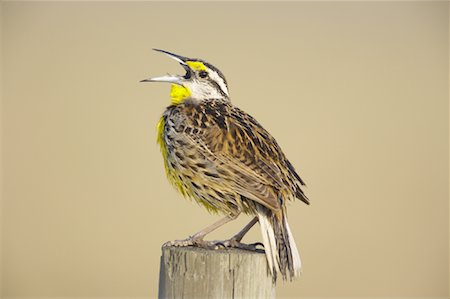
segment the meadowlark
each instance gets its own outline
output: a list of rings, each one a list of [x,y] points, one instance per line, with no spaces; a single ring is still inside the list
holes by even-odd
[[[171,241],[165,244],[173,246],[230,247],[254,249],[256,244],[241,244],[242,238],[256,222],[260,224],[265,252],[272,277],[276,280],[277,273],[281,273],[284,280],[300,275],[301,260],[291,231],[287,221],[286,202],[297,198],[309,205],[309,201],[300,187],[305,184],[285,155],[276,141],[254,118],[231,103],[226,79],[220,70],[204,60],[184,57],[162,50],[154,49],[167,55],[178,62],[186,71],[185,76],[169,75],[142,80],[141,82],[167,82],[172,84],[170,95],[171,104],[167,107],[157,125],[157,142],[160,146],[168,179],[183,196],[193,199],[211,212],[224,213],[226,217],[184,240]],[[232,238],[221,242],[204,240],[205,235],[237,217],[241,213],[254,216],[251,222]]]

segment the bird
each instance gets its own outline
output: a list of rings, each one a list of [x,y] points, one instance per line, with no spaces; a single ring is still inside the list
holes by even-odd
[[[141,82],[165,82],[171,84],[170,105],[166,108],[157,124],[157,142],[162,153],[166,175],[171,184],[185,197],[192,199],[211,212],[226,215],[222,219],[185,239],[166,242],[163,246],[194,246],[217,249],[222,247],[255,250],[260,243],[248,244],[241,243],[242,237],[259,221],[269,272],[275,282],[280,273],[284,281],[300,276],[302,264],[299,253],[287,220],[287,202],[297,199],[309,205],[310,201],[302,189],[305,184],[272,135],[252,116],[231,103],[227,81],[221,70],[202,59],[185,57],[160,49],[152,49],[168,56],[180,64],[186,70],[184,75],[166,75],[142,80]],[[217,228],[237,218],[241,213],[253,216],[252,220],[239,232],[230,239],[223,241],[205,241],[204,237]]]

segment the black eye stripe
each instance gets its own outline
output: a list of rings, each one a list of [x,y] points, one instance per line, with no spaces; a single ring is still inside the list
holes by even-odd
[[[205,66],[209,69],[210,69],[218,74],[218,76],[222,78],[226,86],[227,84],[227,82],[224,76],[221,71],[214,66],[206,62],[204,62]]]
[[[212,80],[210,80],[211,84],[215,86],[216,90],[218,90],[221,94],[222,96],[227,97],[227,95],[222,89],[218,83]]]

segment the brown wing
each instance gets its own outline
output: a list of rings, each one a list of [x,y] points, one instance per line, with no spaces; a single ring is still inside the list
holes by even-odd
[[[202,111],[206,117],[205,121],[209,125],[204,125],[198,134],[192,136],[191,140],[197,144],[204,156],[216,161],[217,171],[221,173],[221,177],[226,179],[226,183],[238,193],[273,210],[278,210],[281,205],[279,200],[280,196],[285,197],[294,197],[292,185],[296,185],[289,176],[291,164],[286,165],[285,157],[275,140],[258,122],[249,115],[235,107],[227,104],[219,107],[217,103],[215,107],[207,107]]]

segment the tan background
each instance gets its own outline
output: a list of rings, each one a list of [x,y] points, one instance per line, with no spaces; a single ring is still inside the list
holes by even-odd
[[[349,296],[395,297],[448,297],[449,276],[448,203],[448,3],[215,3],[2,3],[3,96],[2,101],[3,214],[2,226],[2,296],[7,297],[25,296],[108,297],[154,297],[157,293],[160,246],[166,240],[185,237],[217,219],[198,206],[182,199],[166,182],[159,151],[155,143],[155,125],[168,101],[169,86],[161,84],[139,84],[139,80],[154,75],[183,72],[176,63],[149,49],[157,47],[188,56],[201,57],[218,66],[228,77],[233,102],[256,117],[276,138],[308,184],[307,192],[313,202],[309,208],[298,201],[289,208],[290,222],[304,261],[304,274],[297,282],[277,286],[278,297]],[[213,234],[213,238],[227,238],[249,219],[243,218]],[[260,240],[259,229],[255,229],[246,240]]]

